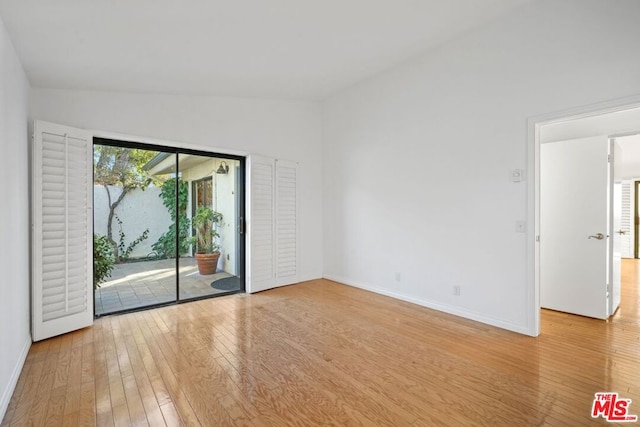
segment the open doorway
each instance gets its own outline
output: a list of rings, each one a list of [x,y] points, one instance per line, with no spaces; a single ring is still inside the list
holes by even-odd
[[[240,226],[244,213],[244,159],[240,157],[104,139],[94,137],[94,257],[96,266],[94,299],[96,316],[121,312],[244,291],[244,237]]]
[[[596,108],[533,120],[535,162],[534,197],[535,232],[532,237],[536,246],[535,267],[533,271],[537,302],[534,312],[536,335],[539,331],[539,308],[544,307],[575,314],[606,319],[616,311],[620,295],[620,237],[626,234],[622,223],[614,225],[615,216],[614,195],[614,182],[621,184],[621,177],[615,174],[614,155],[619,160],[624,153],[617,141],[638,133],[640,129],[640,109],[637,103]],[[566,304],[549,305],[549,293],[557,292]],[[571,211],[562,221],[554,221],[553,216]],[[561,206],[550,214],[544,208],[554,204]],[[550,284],[546,281],[554,274],[556,279]],[[546,175],[554,162],[553,175]],[[575,309],[589,305],[589,310]],[[620,171],[625,168],[618,164]],[[614,262],[617,254],[619,262]]]
[[[620,195],[616,201],[616,207],[620,214],[620,225],[614,228],[614,232],[620,235],[621,245],[620,251],[622,259],[629,259],[638,258],[638,246],[639,242],[638,235],[638,194],[640,183],[640,134],[630,134],[614,138],[615,150],[615,183],[620,187],[619,191]]]

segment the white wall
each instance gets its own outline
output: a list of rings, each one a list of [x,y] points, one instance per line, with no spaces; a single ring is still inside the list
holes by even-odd
[[[623,137],[619,137],[615,138],[614,149],[614,176],[616,181],[623,180],[629,180],[634,179],[640,176],[640,121],[637,122],[637,131],[639,134]]]
[[[322,184],[321,115],[318,103],[237,98],[140,94],[33,89],[31,93],[31,109],[34,118],[83,128],[108,131],[198,145],[220,150],[243,151],[277,158],[295,160],[300,163],[300,245],[301,249],[300,276],[302,280],[322,277]]]
[[[29,83],[6,32],[4,24],[0,18],[0,183],[0,199],[4,205],[0,215],[0,242],[2,249],[0,259],[0,271],[2,275],[0,282],[0,422],[3,418],[31,343],[30,330],[29,292],[30,288],[29,249],[29,211],[28,126],[28,105]]]
[[[491,324],[526,333],[535,333],[531,312],[534,303],[527,304],[527,259],[533,262],[533,254],[527,251],[526,234],[515,232],[516,221],[527,218],[527,183],[509,183],[509,170],[527,166],[527,118],[640,93],[640,25],[640,2],[629,0],[539,0],[498,21],[335,96],[324,103],[324,276],[392,295]],[[461,296],[453,296],[453,285],[461,286]]]
[[[159,239],[161,235],[167,232],[172,222],[168,210],[159,196],[162,189],[155,187],[148,187],[144,190],[136,189],[129,192],[123,199],[115,210],[115,214],[122,222],[122,230],[125,235],[125,248],[134,240],[141,236],[145,229],[149,229],[148,238],[137,244],[130,255],[131,258],[145,258],[153,251],[152,246]],[[94,185],[94,219],[94,233],[106,236],[109,211],[108,197],[105,188],[101,185]],[[119,242],[119,235],[120,227],[115,216],[112,223],[112,233],[114,241]],[[122,187],[109,186],[112,201],[116,199],[122,191]]]

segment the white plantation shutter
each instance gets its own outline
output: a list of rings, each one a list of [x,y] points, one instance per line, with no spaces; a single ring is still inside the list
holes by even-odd
[[[297,282],[298,259],[297,168],[296,163],[255,156],[248,158],[248,171],[250,187],[248,229],[248,240],[247,263],[248,269],[247,292],[255,292]]]
[[[297,239],[298,233],[297,190],[297,164],[293,162],[277,160],[276,165],[276,278],[277,284],[289,284],[297,282],[298,258],[298,243]]]
[[[275,196],[274,188],[275,160],[253,156],[249,160],[250,202],[250,215],[248,219],[249,241],[247,256],[248,266],[247,291],[255,292],[271,288],[275,285],[275,214],[274,210]]]
[[[34,127],[33,174],[33,279],[32,288],[33,340],[37,341],[91,325],[93,321],[93,287],[92,208],[92,145],[90,137],[86,131],[45,122],[36,121]]]
[[[621,188],[622,201],[621,220],[620,226],[624,234],[620,236],[621,238],[621,254],[622,258],[634,258],[633,244],[634,238],[633,234],[632,221],[634,214],[632,200],[632,189],[633,181],[623,181]],[[616,233],[618,230],[614,230]]]

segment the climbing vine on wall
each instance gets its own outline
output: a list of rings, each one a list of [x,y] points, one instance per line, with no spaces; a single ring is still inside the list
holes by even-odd
[[[176,178],[171,178],[164,182],[161,187],[161,191],[159,195],[170,214],[172,222],[168,230],[151,246],[154,252],[154,256],[160,258],[172,258],[176,256],[176,228],[175,223],[177,214],[179,219],[179,234],[180,238],[179,247],[179,256],[188,254],[189,250],[189,246],[188,239],[190,235],[190,222],[187,216],[188,194],[188,183],[184,181],[178,181],[178,206],[176,206],[176,197],[175,193],[176,183]]]

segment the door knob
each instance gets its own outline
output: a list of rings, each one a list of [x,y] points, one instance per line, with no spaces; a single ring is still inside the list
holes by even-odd
[[[626,235],[626,231],[625,231],[621,229],[616,232],[620,235]]]
[[[588,239],[592,239],[593,238],[599,240],[603,240],[605,237],[605,235],[601,233],[597,233],[596,235],[592,235],[588,237]]]

